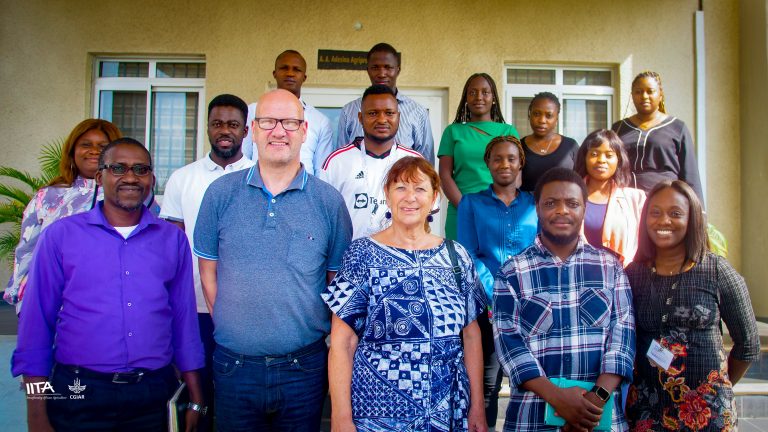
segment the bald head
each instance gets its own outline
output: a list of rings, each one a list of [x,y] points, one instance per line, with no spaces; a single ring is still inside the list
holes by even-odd
[[[307,127],[307,123],[304,119],[304,109],[298,98],[291,92],[282,89],[278,89],[263,94],[257,104],[256,115],[252,126],[254,133],[254,142],[257,146],[259,157],[259,166],[263,168],[266,165],[277,167],[299,166],[299,154],[301,145],[305,139]]]
[[[263,94],[258,101],[256,113],[256,117],[287,118],[304,119],[304,109],[299,99],[292,92],[282,89],[276,89]],[[278,111],[282,113],[281,116],[271,114],[267,114],[273,111]]]

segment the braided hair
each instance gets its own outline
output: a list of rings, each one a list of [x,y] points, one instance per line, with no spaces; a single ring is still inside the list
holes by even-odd
[[[471,121],[471,114],[468,108],[467,101],[467,94],[469,85],[472,80],[478,77],[484,78],[488,83],[492,90],[493,102],[490,113],[493,122],[501,123],[505,123],[500,107],[500,100],[495,82],[487,73],[475,73],[468,78],[464,86],[460,102],[456,112],[456,116],[453,123],[465,123]]]
[[[657,72],[646,70],[641,72],[633,79],[632,84],[632,88],[639,79],[646,78],[652,79],[656,81],[659,87],[659,91],[663,91],[662,85],[662,81],[660,76]],[[659,103],[658,110],[666,115],[666,111],[663,94]]]
[[[550,92],[541,92],[536,94],[535,94],[531,101],[529,105],[528,111],[529,117],[533,106],[536,101],[541,100],[548,100],[556,105],[557,109],[557,113],[559,114],[561,110],[561,105],[559,100],[556,95]]]

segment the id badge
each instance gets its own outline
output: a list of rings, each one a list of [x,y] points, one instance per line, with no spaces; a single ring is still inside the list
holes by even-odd
[[[646,354],[652,365],[660,367],[666,371],[669,369],[674,358],[674,354],[669,350],[662,346],[657,340],[653,340]]]

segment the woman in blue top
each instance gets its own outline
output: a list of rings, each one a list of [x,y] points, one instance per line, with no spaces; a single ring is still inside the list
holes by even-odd
[[[503,263],[532,244],[537,233],[538,223],[533,196],[516,188],[516,179],[525,162],[525,155],[520,141],[513,136],[500,136],[492,139],[485,148],[484,160],[490,172],[493,182],[488,188],[480,192],[464,195],[458,207],[457,232],[459,241],[471,255],[490,304],[493,290],[494,276]],[[488,312],[478,317],[483,343],[484,369],[484,393],[486,409],[486,417],[489,427],[495,426],[498,407],[498,396],[503,375],[495,353],[493,334]]]

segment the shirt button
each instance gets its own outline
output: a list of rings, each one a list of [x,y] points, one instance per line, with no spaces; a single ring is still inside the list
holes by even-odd
[[[270,212],[269,215],[270,217],[274,217],[274,213],[272,212]]]
[[[126,241],[125,240],[124,245],[127,245],[129,243]]]
[[[272,203],[276,203],[276,199],[273,198],[271,201]]]
[[[130,337],[133,335],[132,332],[129,332],[128,335]]]
[[[132,304],[133,303],[129,302],[127,304],[128,307],[132,306]]]
[[[507,255],[507,259],[511,259],[512,257],[512,255]]]
[[[567,294],[562,294],[562,299],[564,299],[564,300],[568,298]]]
[[[130,274],[129,271],[126,271],[125,274],[128,275]]]

